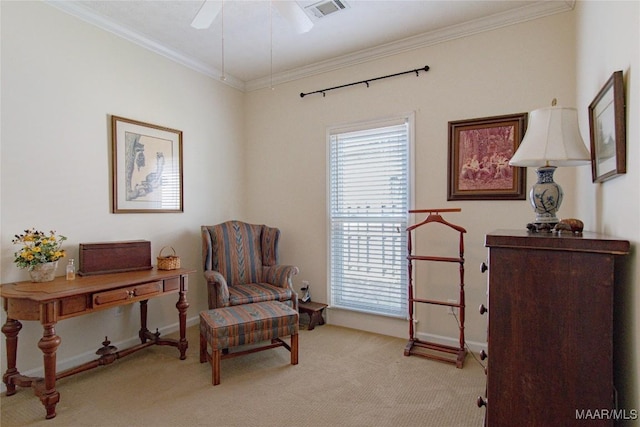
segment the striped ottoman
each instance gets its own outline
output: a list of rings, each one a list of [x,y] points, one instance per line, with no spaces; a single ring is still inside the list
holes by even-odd
[[[298,336],[299,328],[297,311],[278,301],[267,301],[214,309],[200,312],[200,363],[210,362],[212,366],[212,382],[214,386],[220,384],[220,361],[223,359],[283,346],[291,352],[291,365],[298,365]],[[252,344],[270,340],[272,344],[226,354],[222,354],[222,350],[247,344]],[[280,338],[290,335],[290,346]],[[211,353],[207,352],[210,346]]]

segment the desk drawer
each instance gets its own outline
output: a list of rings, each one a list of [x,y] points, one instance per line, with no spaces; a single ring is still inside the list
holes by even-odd
[[[181,279],[181,277],[173,277],[175,278],[171,278],[164,280],[164,291],[166,292],[175,291],[180,289]]]
[[[163,281],[157,281],[119,289],[93,294],[93,304],[94,308],[121,304],[128,301],[146,299],[155,295],[162,293],[163,287]]]
[[[84,312],[88,307],[88,298],[84,295],[78,295],[60,300],[59,309],[59,314],[61,317],[65,317]]]

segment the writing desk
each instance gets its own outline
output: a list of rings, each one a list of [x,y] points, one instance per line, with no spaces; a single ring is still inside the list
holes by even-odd
[[[8,319],[1,329],[6,338],[7,370],[3,377],[8,397],[16,393],[16,386],[32,387],[46,409],[46,419],[54,418],[56,405],[59,401],[60,395],[55,386],[56,380],[109,363],[151,345],[169,345],[179,348],[181,361],[185,359],[188,342],[186,338],[186,315],[189,305],[186,299],[188,284],[188,274],[196,271],[187,269],[165,270],[147,270],[78,277],[71,282],[60,276],[51,282],[41,283],[23,282],[0,284],[0,293]],[[119,351],[105,338],[102,348],[97,351],[98,359],[60,373],[56,373],[56,352],[62,340],[56,333],[55,326],[58,321],[88,314],[101,310],[134,303],[140,302],[141,328],[139,332],[141,343],[128,349]],[[39,321],[43,327],[43,335],[37,344],[43,354],[45,379],[21,375],[16,367],[18,334],[22,327],[21,321]],[[160,338],[159,332],[151,333],[147,328],[147,303],[150,298],[176,293],[180,294],[176,306],[178,311],[180,335],[178,340]]]

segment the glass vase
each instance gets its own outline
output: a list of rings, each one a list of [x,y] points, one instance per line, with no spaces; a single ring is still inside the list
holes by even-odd
[[[46,282],[53,281],[55,278],[58,262],[58,261],[51,262],[35,265],[29,272],[32,282]]]

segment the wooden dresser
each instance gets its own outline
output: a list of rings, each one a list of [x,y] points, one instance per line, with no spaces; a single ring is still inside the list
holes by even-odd
[[[486,235],[485,244],[489,249],[487,396],[479,398],[478,406],[487,405],[485,424],[490,427],[508,426],[584,425],[585,419],[578,419],[590,410],[615,409],[613,375],[613,322],[614,268],[619,256],[629,254],[630,242],[592,233],[579,235],[500,230]],[[614,419],[591,421],[591,425],[614,425]]]

